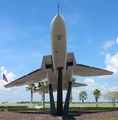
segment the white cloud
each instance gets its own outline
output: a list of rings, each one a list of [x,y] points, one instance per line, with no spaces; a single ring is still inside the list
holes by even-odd
[[[1,74],[2,76],[4,72],[5,75],[7,72],[4,67],[2,67],[0,68],[1,72]]]
[[[104,87],[102,90],[104,90],[103,93],[110,92],[110,91],[117,91],[118,90],[118,86],[112,86],[111,88],[107,83],[104,83],[103,87]],[[101,86],[101,85],[100,86]],[[105,89],[104,89],[105,88]]]
[[[118,52],[112,56],[111,57],[110,53],[106,54],[105,60],[106,68],[105,69],[109,71],[112,71],[114,73],[111,75],[101,76],[98,78],[104,78],[114,81],[112,80],[117,81],[118,81]]]
[[[2,67],[0,68],[1,72],[1,76],[3,76],[3,72],[4,73],[8,80],[8,82],[9,82],[13,81],[16,77],[16,75],[15,74],[11,72],[6,72],[8,71],[4,68],[6,67]]]
[[[110,47],[112,47],[113,44],[118,44],[118,38],[116,38],[116,41],[108,41],[103,43],[102,48],[106,49]]]
[[[94,79],[90,78],[87,78],[83,81],[88,85],[83,89],[85,89],[91,93],[94,91],[92,90],[99,89],[102,91],[102,92],[107,90],[105,86],[106,85],[102,85],[95,83]]]
[[[86,79],[83,81],[86,83],[94,83],[94,80],[90,78]]]
[[[110,53],[106,54],[105,62],[106,64],[106,69],[114,72],[114,73],[118,72],[118,51],[115,55],[111,56]]]
[[[7,89],[3,86],[7,84],[7,82],[2,79],[3,75],[3,73],[4,73],[8,80],[8,82],[9,82],[13,81],[16,77],[14,73],[10,72],[6,72],[8,71],[4,68],[6,67],[1,67],[0,70],[1,77],[0,84],[0,90],[5,91],[10,91],[12,89],[8,88]]]
[[[116,43],[113,41],[108,41],[104,43],[103,44],[102,48],[106,49],[110,47],[114,44]]]
[[[116,40],[116,43],[118,43],[118,37]]]
[[[106,54],[105,62],[106,64],[106,68],[104,68],[110,71],[112,71],[115,72],[111,75],[106,77],[111,80],[115,80],[118,81],[118,51],[116,54],[112,56],[108,53],[109,54]]]
[[[118,86],[112,86],[114,87],[110,87],[110,91],[118,91]]]

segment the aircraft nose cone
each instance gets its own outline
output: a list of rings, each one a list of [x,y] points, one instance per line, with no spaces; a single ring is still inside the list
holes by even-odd
[[[54,31],[55,29],[55,28],[59,30],[64,29],[65,31],[66,28],[65,21],[62,15],[58,14],[53,18],[53,19],[51,23],[51,31]],[[62,27],[63,27],[63,28],[62,29]]]

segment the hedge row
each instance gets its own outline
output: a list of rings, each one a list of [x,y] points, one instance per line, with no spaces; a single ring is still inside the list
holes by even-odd
[[[69,110],[72,111],[80,111],[84,110],[82,111],[91,110],[98,110],[111,111],[118,111],[118,108],[116,107],[70,107]],[[41,111],[50,111],[50,108],[40,108]]]
[[[24,109],[29,107],[28,106],[0,106],[0,109],[4,109],[11,108],[22,108],[23,109],[24,107]]]
[[[70,107],[69,110],[72,111],[82,111],[95,110],[109,111],[118,111],[118,108],[116,107]],[[19,107],[15,106],[16,107],[12,106],[11,108],[9,107],[0,108],[0,111],[39,111],[37,110],[39,109],[33,108],[29,108],[26,106],[25,108],[18,106]],[[39,110],[41,111],[50,111],[50,108],[40,108]]]
[[[115,110],[113,111],[118,111],[118,108],[116,107],[70,107],[69,110],[79,111],[82,110],[106,110],[110,111]],[[49,111],[51,109],[49,108],[40,108],[41,111]]]
[[[37,109],[35,108],[9,108],[7,109],[0,109],[0,111],[16,111],[14,112],[19,111],[37,111]]]
[[[118,108],[116,107],[70,107],[69,110],[79,111],[84,110],[84,111],[87,110],[98,110],[111,111],[118,111]]]

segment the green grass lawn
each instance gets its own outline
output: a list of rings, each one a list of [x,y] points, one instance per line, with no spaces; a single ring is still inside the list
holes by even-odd
[[[83,105],[80,103],[76,104],[69,105],[72,107],[83,107],[81,106],[86,107],[96,107],[96,103],[84,103]],[[112,107],[114,106],[110,103],[98,103],[98,107]],[[115,106],[116,106],[117,108],[118,104],[117,102]]]
[[[0,104],[0,106],[28,106],[30,109],[31,107],[34,108],[36,106],[40,106],[36,103],[34,104],[33,102],[32,107],[30,103],[17,104],[15,103],[8,103],[6,104]],[[69,107],[96,107],[96,104],[94,103],[84,103],[82,106],[82,103],[73,103],[69,105],[71,106]],[[98,106],[101,107],[113,107],[111,103],[99,103]],[[47,103],[45,104],[46,108],[49,108],[51,106],[49,105],[51,104]],[[116,103],[116,108],[118,105],[118,103]]]

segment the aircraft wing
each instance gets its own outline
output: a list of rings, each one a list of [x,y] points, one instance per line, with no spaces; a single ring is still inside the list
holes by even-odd
[[[9,88],[10,87],[19,86],[23,85],[30,84],[41,81],[42,80],[46,78],[46,74],[44,70],[40,69],[38,69],[34,71],[20,78],[19,78],[12,82],[4,86],[4,87]]]
[[[98,76],[105,75],[109,75],[113,74],[113,72],[101,69],[93,67],[80,64],[76,64],[76,66],[74,66],[74,68],[73,75],[84,76]]]

